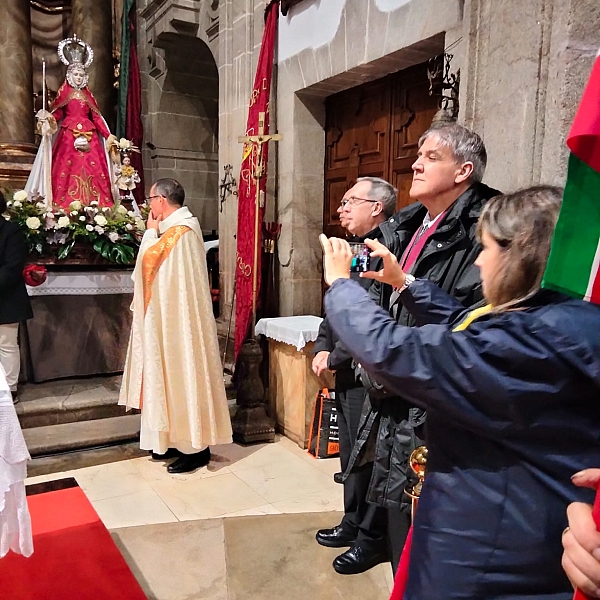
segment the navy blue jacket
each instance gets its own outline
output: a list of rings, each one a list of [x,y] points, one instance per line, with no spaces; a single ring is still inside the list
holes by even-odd
[[[428,411],[428,471],[415,521],[409,580],[404,600],[443,599],[571,600],[572,589],[561,567],[561,534],[567,523],[565,509],[571,501],[593,501],[593,492],[573,486],[569,478],[579,470],[600,465],[600,307],[548,291],[541,291],[517,310],[479,317],[463,331],[453,332],[453,327],[464,318],[455,301],[429,282],[418,280],[402,293],[403,303],[423,326],[401,327],[371,300],[364,290],[350,280],[337,280],[326,294],[325,304],[330,324],[341,341],[371,374],[405,400]],[[426,315],[433,314],[437,324],[431,324]]]

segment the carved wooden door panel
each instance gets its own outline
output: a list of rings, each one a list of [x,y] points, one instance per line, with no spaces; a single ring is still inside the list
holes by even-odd
[[[405,206],[411,202],[408,196],[412,177],[411,165],[416,158],[418,138],[431,125],[431,120],[437,109],[436,99],[429,96],[426,63],[329,97],[327,101],[325,169],[324,233],[344,238],[345,231],[339,224],[337,208],[346,190],[353,185],[355,178],[362,176],[376,176],[388,180],[399,189],[398,208]]]
[[[336,211],[343,196],[357,177],[366,176],[386,177],[389,169],[389,142],[391,91],[389,79],[385,78],[343,92],[327,99],[326,147],[325,160],[325,198],[324,231],[329,235],[344,236],[344,230],[339,224],[339,217]]]
[[[397,209],[403,208],[414,201],[409,196],[409,192],[412,182],[412,171],[411,167],[417,156],[419,138],[430,126],[433,117],[438,109],[437,98],[429,95],[429,83],[427,77],[427,64],[422,64],[403,71],[395,75],[393,79],[392,101],[390,167],[390,176],[388,180],[398,189],[398,198]]]

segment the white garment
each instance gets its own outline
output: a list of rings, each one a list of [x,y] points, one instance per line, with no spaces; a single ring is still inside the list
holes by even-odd
[[[162,235],[170,228],[182,225],[188,228],[174,244],[156,272],[151,288],[151,297],[145,311],[142,264],[146,254],[160,239],[153,228],[144,234],[133,275],[134,285],[133,320],[119,403],[130,408],[142,407],[140,447],[161,454],[174,447],[184,453],[195,453],[211,445],[232,443],[232,431],[224,385],[215,321],[213,316],[204,248],[199,223],[186,207],[177,210],[159,225]]]
[[[17,392],[17,387],[20,368],[20,356],[18,342],[18,323],[4,324],[0,325],[0,363],[4,370],[10,391]]]
[[[10,550],[28,557],[33,553],[33,545],[31,523],[26,498],[24,481],[27,476],[26,464],[30,457],[26,446],[3,370],[0,365],[0,558],[6,555]]]

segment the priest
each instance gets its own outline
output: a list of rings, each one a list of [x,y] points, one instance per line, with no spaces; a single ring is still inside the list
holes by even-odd
[[[185,192],[180,183],[173,179],[160,179],[152,187],[147,201],[151,210],[133,274],[134,286],[133,321],[120,395],[119,404],[141,410],[140,447],[151,451],[154,459],[161,460],[177,457],[166,469],[171,473],[190,472],[209,463],[211,445],[232,443],[232,432],[224,385],[215,321],[213,315],[202,233],[198,221],[184,204]]]

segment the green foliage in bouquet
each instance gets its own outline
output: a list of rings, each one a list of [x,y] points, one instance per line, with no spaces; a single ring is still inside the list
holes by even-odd
[[[41,198],[30,198],[24,190],[6,194],[8,208],[5,217],[19,225],[23,231],[29,246],[30,253],[36,252],[41,256],[55,257],[60,260],[68,257],[76,243],[80,242],[91,245],[96,252],[109,261],[119,264],[130,264],[134,261],[145,227],[144,218],[140,218],[120,204],[110,207],[99,207],[97,201],[92,201],[89,206],[83,206],[78,200],[71,203],[68,208],[56,208],[49,210]],[[146,217],[147,207],[143,207],[142,213]]]

